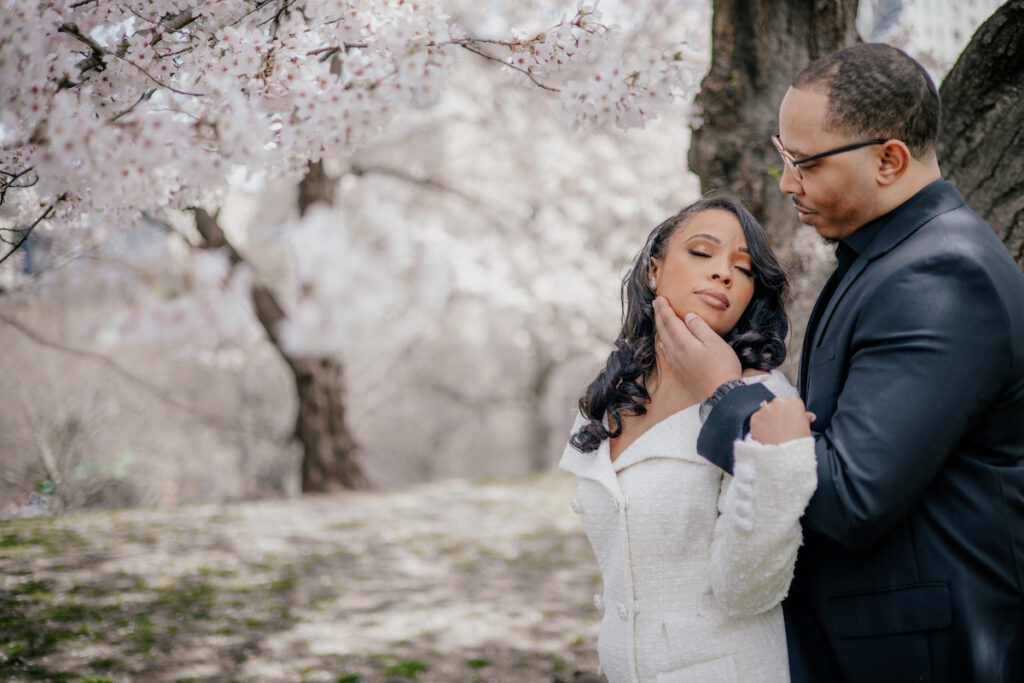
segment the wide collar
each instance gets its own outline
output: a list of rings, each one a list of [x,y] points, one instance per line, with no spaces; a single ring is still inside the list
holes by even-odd
[[[859,255],[839,283],[816,327],[813,340],[807,338],[801,363],[802,377],[805,373],[810,349],[819,345],[835,309],[851,286],[872,261],[877,259],[889,252],[937,216],[964,205],[963,198],[953,185],[947,181],[939,179],[926,186],[899,207],[867,224],[846,239]],[[871,235],[869,240],[856,239],[857,234],[866,229],[865,235]]]
[[[650,427],[633,442],[612,462],[610,458],[610,440],[604,439],[596,451],[585,453],[578,452],[570,443],[566,445],[559,463],[559,467],[583,479],[590,479],[604,486],[616,500],[622,500],[623,494],[617,475],[627,468],[652,458],[669,458],[709,466],[708,461],[697,454],[695,446],[695,437],[699,430],[698,404],[695,404],[668,416]],[[587,421],[583,416],[578,414],[572,430],[574,435]]]

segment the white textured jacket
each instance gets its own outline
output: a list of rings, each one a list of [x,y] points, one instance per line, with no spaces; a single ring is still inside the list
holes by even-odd
[[[598,647],[601,666],[610,683],[647,683],[789,681],[785,635],[780,604],[788,590],[801,537],[799,520],[817,484],[813,439],[799,439],[774,447],[750,441],[736,441],[734,475],[729,476],[697,454],[696,441],[700,426],[696,404],[656,423],[611,462],[607,439],[595,453],[581,453],[567,445],[559,466],[579,477],[577,496],[571,506],[579,514],[603,575],[604,593],[594,598],[603,615]],[[747,383],[761,381],[779,397],[797,393],[779,371],[744,379]],[[586,422],[579,416],[573,434]]]

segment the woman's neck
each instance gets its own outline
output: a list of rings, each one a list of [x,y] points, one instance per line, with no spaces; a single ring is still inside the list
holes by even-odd
[[[655,369],[645,378],[645,383],[650,399],[650,408],[666,409],[672,412],[685,408],[699,401],[699,399],[689,386],[679,379],[672,370],[660,349],[657,350]]]

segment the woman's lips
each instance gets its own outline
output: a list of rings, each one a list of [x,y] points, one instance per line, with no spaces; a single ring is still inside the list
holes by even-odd
[[[710,289],[706,289],[695,292],[697,296],[710,306],[723,311],[729,307],[729,300],[727,296],[717,291]]]

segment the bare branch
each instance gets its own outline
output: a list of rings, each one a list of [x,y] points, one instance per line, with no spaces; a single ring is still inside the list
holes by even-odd
[[[58,28],[58,32],[67,33],[89,46],[92,51],[89,57],[78,65],[81,70],[80,76],[93,69],[99,68],[103,63],[103,56],[110,55],[134,67],[159,86],[172,92],[183,95],[192,96],[203,96],[203,93],[199,93],[184,91],[164,83],[151,74],[143,67],[115,52],[107,51],[90,37],[82,33],[76,24],[67,21]],[[62,83],[61,88],[76,87],[79,83]]]
[[[357,177],[369,174],[376,174],[389,176],[416,185],[432,190],[439,190],[457,197],[476,208],[481,209],[486,207],[482,201],[458,189],[428,177],[417,177],[403,170],[381,166],[354,166],[348,171]]]
[[[13,188],[20,189],[34,186],[39,181],[38,174],[32,182],[21,185],[16,184],[19,179],[33,170],[33,167],[29,167],[24,170],[16,173],[0,170],[0,174],[11,177],[9,180],[0,180],[0,205],[5,200],[8,189]]]
[[[235,432],[253,434],[267,438],[278,438],[278,436],[255,425],[244,427],[234,422],[208,417],[192,406],[178,400],[165,391],[140,378],[105,355],[96,352],[70,347],[48,339],[1,312],[0,321],[9,325],[39,345],[99,363],[109,369],[116,375],[154,396],[164,403],[194,417],[201,422],[217,428]]]
[[[150,90],[143,92],[136,101],[136,102],[126,109],[118,113],[109,119],[108,122],[112,123],[134,111],[139,104],[145,100],[149,99],[156,91],[156,89],[150,89]]]
[[[490,39],[467,38],[447,41],[430,41],[422,44],[428,47],[439,47],[455,45],[486,59],[495,62],[526,75],[536,86],[551,92],[560,92],[560,89],[548,85],[541,82],[528,70],[508,62],[501,58],[488,54],[475,45],[480,44],[488,44],[499,45],[511,49],[517,48],[522,44],[518,41],[505,41]],[[328,55],[321,58],[322,60],[342,49],[364,49],[368,47],[368,43],[343,43],[345,44],[319,48],[307,52],[306,56]]]
[[[121,7],[145,22],[163,27],[170,33],[174,33],[180,30],[197,19],[199,17],[192,15],[191,10],[187,9],[181,11],[174,15],[168,14],[158,20],[154,20],[144,16],[132,7],[125,5]]]
[[[510,63],[500,58],[490,55],[475,47],[471,46],[470,41],[456,42],[459,46],[473,53],[490,60],[495,61],[514,70],[524,74],[537,86],[545,90],[553,92],[560,92],[560,90],[542,83],[528,70]]]
[[[204,96],[204,93],[199,93],[180,90],[165,84],[151,74],[145,69],[139,65],[128,59],[118,56],[118,58],[137,69],[159,86],[172,92],[183,95],[199,97]]]
[[[274,2],[277,0],[262,0],[259,2],[257,2],[256,6],[251,10],[247,12],[240,17],[230,24],[233,26],[240,23],[247,17],[259,11],[265,7],[272,2]]]
[[[54,210],[57,204],[67,198],[67,194],[63,194],[53,203],[29,226],[21,232],[21,237],[6,254],[0,257],[0,265],[11,256],[25,243],[32,232],[42,221],[47,219]]]

